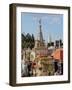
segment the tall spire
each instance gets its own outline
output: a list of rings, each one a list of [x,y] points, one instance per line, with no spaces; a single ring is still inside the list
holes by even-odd
[[[41,40],[39,41],[43,42],[43,38],[42,29],[41,22],[41,18],[39,21],[39,28],[38,33],[37,40]]]
[[[40,18],[39,23],[41,26],[41,20]]]
[[[52,38],[50,34],[49,39],[50,44],[52,42]]]
[[[35,42],[35,47],[41,47],[45,46],[43,38],[42,30],[41,19],[40,19],[38,23],[39,23],[39,25],[37,33],[37,38]]]

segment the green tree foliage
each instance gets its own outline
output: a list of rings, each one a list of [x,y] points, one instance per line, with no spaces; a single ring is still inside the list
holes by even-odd
[[[34,35],[32,34],[31,36],[28,32],[25,36],[22,32],[21,36],[22,48],[23,49],[24,48],[28,48],[29,47],[31,49],[34,47],[35,43]]]
[[[49,43],[48,42],[47,47],[50,47],[51,45],[51,43]]]

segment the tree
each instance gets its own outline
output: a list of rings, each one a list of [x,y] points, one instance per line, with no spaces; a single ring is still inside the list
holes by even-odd
[[[63,47],[63,44],[61,38],[60,41],[60,47]]]
[[[48,42],[47,47],[50,47],[51,45],[51,43],[49,43]]]
[[[22,45],[21,43],[22,49],[25,48],[26,38],[24,34],[21,34],[21,39]]]
[[[34,48],[35,44],[35,42],[34,35],[32,33],[31,40],[31,49]]]
[[[21,39],[22,43],[22,50],[24,48],[28,48],[29,47],[31,49],[34,47],[35,43],[34,35],[32,34],[31,36],[29,33],[25,34],[27,35],[21,34],[22,41]]]

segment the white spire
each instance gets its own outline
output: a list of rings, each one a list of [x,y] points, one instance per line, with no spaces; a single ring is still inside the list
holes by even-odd
[[[52,37],[50,33],[48,36],[48,43],[51,43],[52,41]]]
[[[37,36],[37,40],[41,41],[42,42],[43,42],[43,38],[42,29],[41,22],[41,18],[39,21],[39,27]]]

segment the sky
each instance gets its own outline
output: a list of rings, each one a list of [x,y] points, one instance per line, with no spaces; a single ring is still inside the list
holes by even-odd
[[[63,41],[63,14],[55,14],[41,13],[32,13],[22,12],[21,15],[21,32],[25,34],[30,33],[30,34],[34,34],[35,38],[37,38],[37,33],[39,29],[39,21],[41,18],[42,31],[43,35],[43,39],[47,42],[49,41],[49,37],[51,36],[52,41],[59,40],[57,39],[62,39]]]

